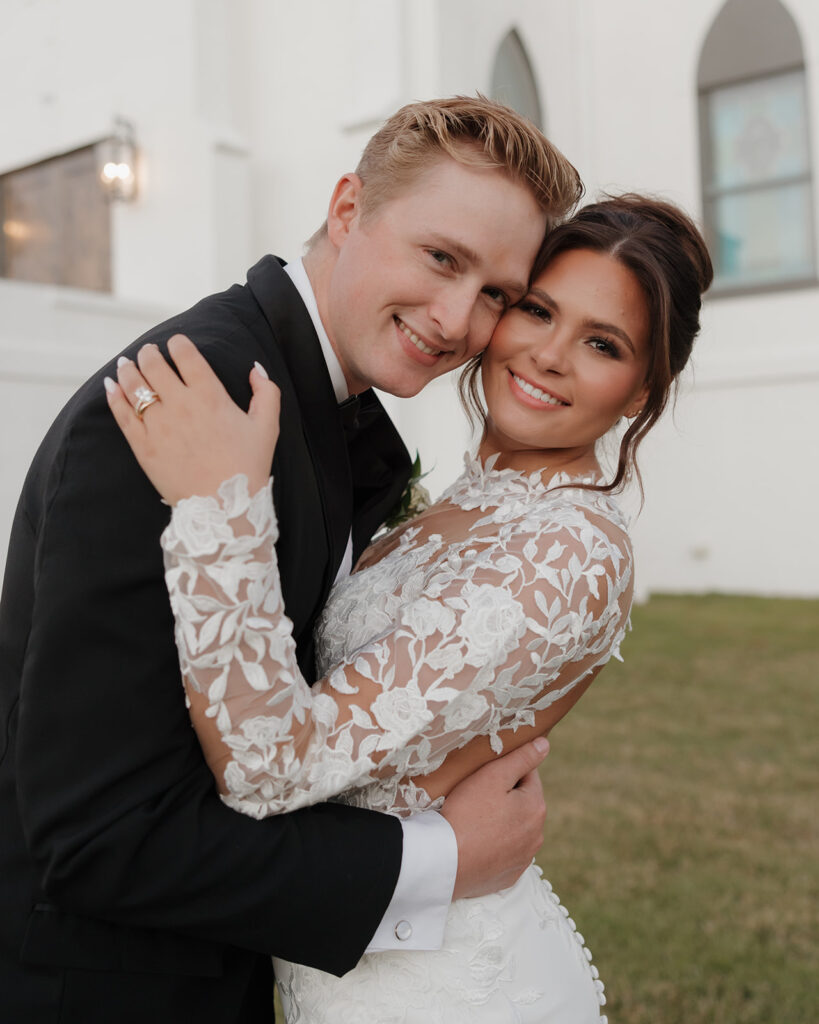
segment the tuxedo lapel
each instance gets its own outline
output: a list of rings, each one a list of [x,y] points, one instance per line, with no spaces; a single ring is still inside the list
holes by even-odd
[[[319,341],[307,311],[295,287],[277,259],[267,255],[248,272],[248,285],[263,311],[286,363],[296,393],[304,436],[316,471],[330,551],[330,559],[324,582],[322,605],[341,563],[353,517],[353,488],[342,422],[332,384]]]

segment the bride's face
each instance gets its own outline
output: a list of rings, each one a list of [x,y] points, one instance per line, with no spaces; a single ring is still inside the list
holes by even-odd
[[[537,278],[527,296],[501,319],[482,360],[482,381],[488,409],[487,430],[481,452],[501,451],[504,465],[525,464],[534,457],[542,464],[562,465],[593,457],[595,443],[623,416],[636,416],[647,396],[646,376],[649,358],[650,319],[647,302],[640,284],[630,270],[609,255],[586,250],[573,250],[559,254]]]

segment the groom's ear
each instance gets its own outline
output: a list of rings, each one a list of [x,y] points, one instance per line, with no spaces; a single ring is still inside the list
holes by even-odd
[[[351,172],[344,175],[337,183],[333,191],[328,209],[327,222],[327,229],[329,238],[336,248],[340,248],[361,216],[361,194],[363,186],[363,182],[357,174]]]

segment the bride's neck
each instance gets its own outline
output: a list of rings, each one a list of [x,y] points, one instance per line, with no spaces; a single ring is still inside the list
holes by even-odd
[[[585,475],[589,473],[600,473],[600,467],[592,447],[545,449],[502,449],[485,437],[478,448],[478,455],[483,463],[493,456],[498,456],[493,468],[499,470],[510,469],[521,472],[530,473],[537,472],[548,478],[559,473],[566,473],[572,476]]]

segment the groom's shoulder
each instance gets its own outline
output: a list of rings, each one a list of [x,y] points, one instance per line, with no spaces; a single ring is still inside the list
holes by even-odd
[[[243,379],[256,360],[261,360],[275,349],[275,340],[268,318],[256,295],[266,288],[275,291],[281,277],[288,281],[278,258],[267,255],[248,271],[247,280],[202,298],[188,308],[155,325],[117,352],[76,391],[55,421],[67,426],[74,418],[98,407],[103,396],[102,383],[105,375],[115,377],[118,358],[135,359],[143,346],[150,343],[157,344],[167,356],[167,341],[176,334],[184,334],[192,340],[223,379],[241,371]]]
[[[131,358],[143,344],[153,342],[163,347],[169,338],[178,333],[186,334],[203,352],[223,350],[229,356],[232,349],[250,347],[255,344],[267,344],[271,335],[271,326],[260,296],[268,299],[267,306],[285,303],[289,298],[282,288],[282,279],[288,280],[282,269],[282,264],[275,256],[265,256],[247,272],[247,280],[242,283],[235,283],[224,290],[206,296],[187,309],[176,314],[153,327],[138,338],[121,353]]]
[[[287,365],[282,353],[282,345],[291,334],[300,338],[310,325],[309,316],[295,287],[284,269],[284,261],[267,254],[248,270],[245,282],[234,284],[222,291],[204,297],[188,309],[151,328],[121,353],[132,359],[144,344],[155,342],[162,350],[174,334],[181,333],[189,337],[204,355],[229,389],[234,375],[240,372],[243,385],[254,362],[260,361],[280,386],[287,387],[289,380]]]
[[[75,391],[57,415],[36,452],[27,483],[30,487],[33,476],[42,483],[44,475],[52,476],[55,464],[62,464],[67,451],[76,447],[79,439],[83,451],[91,450],[100,454],[110,446],[115,453],[121,448],[121,440],[106,401],[103,380],[105,376],[116,377],[117,362],[121,355],[134,360],[144,344],[155,343],[165,352],[168,340],[176,333],[185,334],[194,341],[237,401],[249,401],[250,393],[247,377],[254,361],[260,360],[272,370],[274,376],[286,377],[286,369],[278,357],[276,343],[267,317],[255,294],[267,286],[275,293],[279,277],[285,277],[281,261],[267,255],[248,272],[248,280],[202,298],[189,308],[159,323],[117,352]]]

